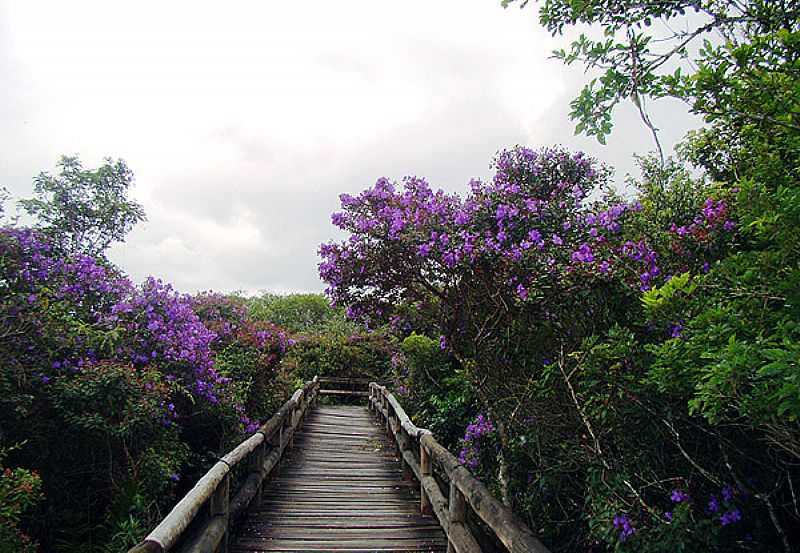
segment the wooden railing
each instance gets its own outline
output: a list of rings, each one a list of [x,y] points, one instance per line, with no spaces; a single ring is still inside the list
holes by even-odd
[[[319,377],[320,389],[320,395],[328,395],[336,397],[365,397],[369,395],[367,390],[370,380],[366,378],[352,377],[329,377]]]
[[[370,382],[369,405],[384,420],[388,436],[395,443],[398,455],[402,461],[404,475],[408,480],[413,475],[420,484],[421,512],[436,515],[448,538],[448,553],[480,553],[482,549],[467,523],[467,510],[471,509],[492,531],[505,548],[511,553],[549,553],[548,549],[538,540],[532,532],[509,508],[493,497],[485,485],[475,478],[448,450],[438,443],[430,431],[418,427],[413,424],[395,397],[383,386]],[[440,468],[449,483],[447,493],[442,491],[433,470],[434,465]]]
[[[226,552],[230,526],[246,509],[252,502],[260,502],[263,482],[278,464],[286,447],[291,445],[294,433],[301,423],[308,408],[315,400],[319,391],[319,383],[316,377],[299,390],[263,425],[250,437],[219,460],[178,503],[172,510],[141,543],[130,549],[128,553],[164,553],[170,551],[177,545],[182,553],[201,553]],[[234,497],[230,498],[233,470],[244,468],[244,475]]]

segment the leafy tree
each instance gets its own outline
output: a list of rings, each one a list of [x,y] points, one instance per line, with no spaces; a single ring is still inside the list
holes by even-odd
[[[63,156],[58,163],[59,174],[55,176],[43,171],[34,180],[34,197],[19,202],[23,209],[36,220],[38,228],[49,235],[64,251],[100,255],[113,242],[122,241],[135,224],[146,219],[142,206],[126,196],[133,181],[133,174],[124,161],[107,158],[101,166],[94,170],[84,168],[78,158]]]
[[[643,120],[655,134],[656,129],[646,113],[646,102],[650,99],[673,97],[687,102],[693,112],[702,116],[710,123],[718,122],[721,117],[733,117],[740,124],[766,124],[795,132],[800,130],[797,111],[786,111],[785,104],[797,105],[796,79],[800,38],[800,4],[794,1],[754,0],[675,0],[652,2],[639,0],[601,1],[543,0],[539,13],[540,23],[554,35],[562,34],[565,28],[581,25],[596,25],[602,29],[603,37],[595,40],[582,33],[567,49],[556,50],[555,55],[567,64],[581,62],[586,68],[601,71],[601,76],[590,81],[572,102],[571,117],[577,121],[576,132],[584,132],[604,143],[612,128],[612,111],[621,101],[630,100],[638,108]],[[502,0],[504,7],[518,2],[524,8],[529,0]]]
[[[323,295],[311,293],[282,295],[265,293],[260,296],[246,300],[250,312],[250,316],[256,319],[274,323],[294,333],[311,334],[329,333],[338,334],[351,334],[357,331],[357,326],[347,320],[344,315],[344,309],[331,307],[329,300]]]

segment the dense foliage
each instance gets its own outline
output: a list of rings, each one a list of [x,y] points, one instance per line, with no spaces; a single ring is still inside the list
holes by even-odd
[[[334,335],[354,334],[362,329],[344,316],[344,309],[331,307],[330,302],[324,295],[310,293],[281,295],[269,293],[264,293],[259,296],[247,299],[249,314],[253,319],[268,321],[278,325],[291,332],[310,336],[323,334]]]
[[[623,98],[631,96],[652,129],[643,100],[668,95],[684,99],[708,124],[685,139],[679,160],[641,157],[642,175],[622,198],[605,186],[606,171],[593,160],[558,149],[516,148],[498,153],[491,182],[472,181],[465,196],[447,195],[414,176],[398,184],[382,178],[357,197],[345,195],[332,223],[349,233],[347,241],[322,245],[320,272],[334,301],[371,326],[387,321],[404,336],[414,329],[430,335],[405,339],[418,356],[435,344],[453,360],[427,361],[435,372],[422,376],[413,356],[398,368],[399,387],[417,416],[453,440],[444,418],[461,425],[460,460],[494,485],[554,550],[685,551],[732,550],[791,551],[800,541],[796,496],[800,409],[798,380],[800,267],[798,233],[800,228],[797,9],[791,2],[621,3],[547,1],[542,4],[541,22],[556,34],[576,23],[597,23],[607,37],[598,43],[582,36],[562,58],[607,70],[602,79],[589,85],[572,106],[581,131],[603,138],[610,132],[610,109]],[[679,46],[659,53],[648,49],[667,42],[646,30],[656,19],[668,24],[692,6],[711,19],[669,38]],[[674,56],[691,58],[695,71],[660,73]],[[687,43],[713,30],[723,37],[693,53]]]
[[[0,442],[4,470],[0,484],[0,548],[3,551],[33,551],[37,540],[44,551],[120,551],[136,542],[219,455],[256,429],[289,394],[291,379],[280,377],[280,361],[293,341],[285,330],[266,321],[251,318],[242,299],[207,293],[191,297],[152,277],[136,285],[103,257],[95,248],[121,236],[135,219],[102,211],[74,210],[68,206],[89,206],[95,197],[122,194],[114,201],[124,203],[124,187],[108,182],[107,166],[96,171],[78,170],[77,160],[65,166],[59,186],[71,194],[68,203],[56,195],[36,205],[47,215],[38,228],[0,227]],[[121,235],[110,234],[107,225],[117,226]]]

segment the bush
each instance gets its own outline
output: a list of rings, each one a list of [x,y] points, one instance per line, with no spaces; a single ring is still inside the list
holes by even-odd
[[[384,334],[378,332],[369,334],[333,335],[300,336],[286,357],[283,366],[294,378],[300,381],[308,380],[316,376],[326,376],[364,378],[380,381],[386,380],[391,375],[391,360],[394,352],[390,339]]]
[[[37,549],[37,543],[19,527],[23,514],[41,500],[41,479],[36,472],[21,468],[3,468],[3,462],[9,450],[0,449],[0,553],[34,553]]]
[[[358,332],[358,326],[346,319],[344,309],[331,307],[329,300],[320,294],[292,294],[286,295],[264,294],[258,297],[246,300],[251,318],[275,324],[294,334],[315,335],[322,334],[349,335]]]
[[[458,363],[440,348],[439,342],[423,335],[412,333],[401,342],[398,354],[391,360],[395,370],[393,391],[414,422],[431,430],[442,444],[454,451],[458,449],[466,424],[474,417],[478,410],[477,403],[469,382],[463,372],[459,370]]]

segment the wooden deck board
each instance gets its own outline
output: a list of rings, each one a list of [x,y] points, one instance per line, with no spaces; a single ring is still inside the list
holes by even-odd
[[[419,551],[440,553],[446,549],[446,536],[434,517],[420,515],[417,484],[403,480],[399,461],[395,456],[393,447],[386,438],[383,426],[376,423],[366,408],[357,406],[319,406],[311,411],[301,431],[295,435],[294,446],[282,463],[280,471],[265,487],[261,504],[250,511],[238,527],[229,549],[231,553],[339,551],[354,553],[378,551],[395,552]]]

